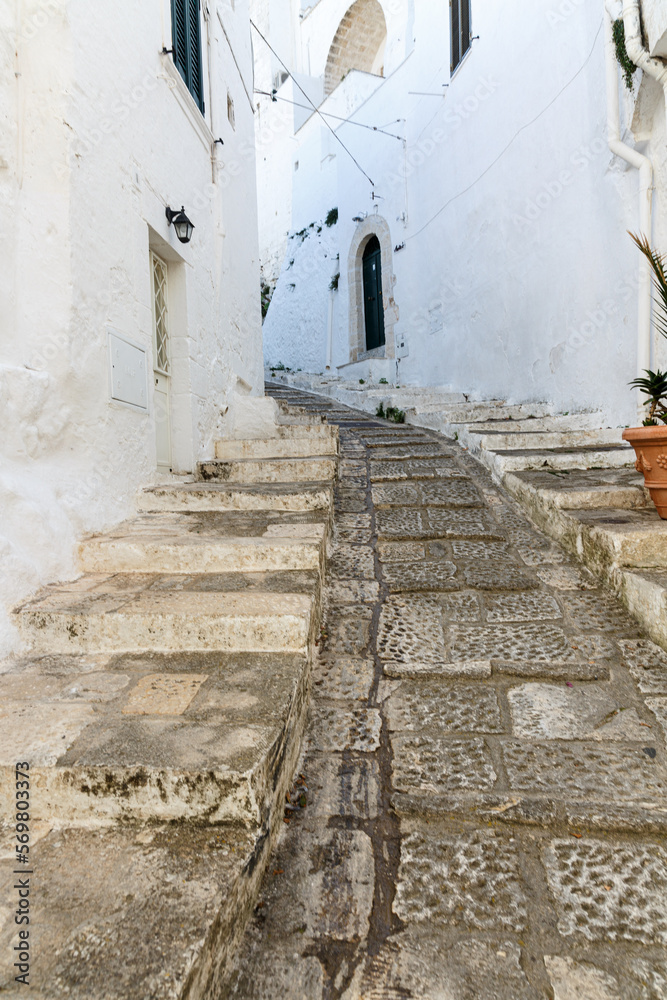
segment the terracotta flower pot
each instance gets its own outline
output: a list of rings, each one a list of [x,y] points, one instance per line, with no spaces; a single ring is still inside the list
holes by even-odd
[[[667,425],[658,425],[629,428],[623,431],[622,438],[632,444],[636,454],[636,469],[644,474],[645,484],[661,518],[667,519]]]

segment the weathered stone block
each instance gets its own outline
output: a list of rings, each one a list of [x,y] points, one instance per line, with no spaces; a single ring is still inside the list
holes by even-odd
[[[516,843],[487,832],[472,831],[463,837],[439,833],[431,828],[424,828],[405,834],[401,846],[401,859],[394,911],[405,922],[436,926],[449,925],[494,932],[522,932],[527,926],[526,900],[522,877],[522,866]]]
[[[513,624],[481,626],[454,624],[449,627],[449,639],[453,659],[485,659],[517,661],[551,661],[568,662],[577,659],[576,652],[568,636],[556,625],[527,622]]]
[[[434,736],[431,732],[408,736],[393,735],[391,741],[394,755],[393,766],[393,785],[396,790],[419,795],[441,794],[461,790],[491,790],[495,784],[497,776],[484,740],[480,738],[450,740]]]
[[[616,843],[593,840],[572,841],[555,839],[544,852],[543,859],[549,885],[557,907],[559,929],[562,935],[581,937],[593,941],[626,941],[645,944],[667,944],[667,851],[658,844]]]
[[[320,703],[313,709],[313,717],[308,736],[310,748],[322,751],[339,751],[354,750],[364,752],[372,752],[378,748],[382,723],[379,710],[362,707],[354,703],[345,708],[339,705],[332,707]]]
[[[318,697],[341,700],[356,700],[367,701],[374,678],[374,665],[371,660],[348,657],[327,658],[317,657],[313,669],[313,687]]]
[[[508,697],[512,718],[512,726],[515,736],[525,739],[544,740],[577,740],[581,739],[637,741],[645,742],[649,733],[641,725],[635,709],[624,710],[609,686],[589,685],[570,688],[545,684],[525,684],[510,690]]]
[[[663,767],[655,760],[643,753],[641,747],[622,748],[546,743],[535,745],[514,741],[503,744],[502,750],[511,788],[517,791],[532,791],[567,799],[616,800],[621,798],[627,801],[662,798],[667,794],[667,782]]]
[[[422,682],[406,681],[400,683],[386,703],[386,714],[390,730],[398,732],[416,732],[427,730],[437,733],[500,733],[504,730],[497,694],[494,688],[481,685],[447,685],[430,680]]]

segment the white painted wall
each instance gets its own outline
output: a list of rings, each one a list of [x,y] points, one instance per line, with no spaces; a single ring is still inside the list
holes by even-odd
[[[174,472],[192,472],[197,460],[213,455],[213,439],[239,431],[235,412],[254,394],[258,412],[264,410],[258,260],[251,46],[246,2],[209,4],[204,36],[206,117],[201,116],[163,47],[171,48],[170,0],[141,5],[129,0],[28,0],[20,4],[0,3],[0,102],[1,310],[0,361],[0,560],[0,652],[14,644],[6,609],[42,584],[75,575],[75,541],[84,533],[105,528],[132,512],[136,490],[156,479],[154,415],[110,401],[107,331],[111,328],[147,349],[152,386],[152,333],[149,246],[153,246],[169,262],[173,345],[172,414]],[[165,218],[165,205],[185,207],[196,228],[190,245],[180,245]],[[227,117],[227,91],[234,101],[235,130]]]
[[[393,246],[406,245],[394,255],[397,332],[405,337],[410,354],[398,363],[399,384],[447,385],[478,397],[500,396],[515,401],[546,401],[563,411],[600,407],[609,421],[622,424],[634,421],[633,400],[626,383],[635,376],[638,255],[625,232],[638,226],[638,177],[607,150],[602,1],[536,0],[531,3],[473,0],[473,33],[480,36],[450,80],[448,8],[438,0],[422,0],[413,12],[404,4],[382,0],[390,26],[389,51],[397,54],[370,94],[360,86],[354,103],[347,79],[329,100],[339,100],[342,92],[355,122],[383,128],[406,141],[331,120],[338,134],[374,183],[373,187],[342,149],[331,148],[316,166],[322,123],[315,115],[294,135],[275,140],[259,165],[262,216],[276,210],[291,231],[328,211],[335,183],[340,219],[335,235],[342,262],[346,260],[355,229],[354,216],[378,211],[390,226]],[[634,96],[623,96],[625,139],[644,143],[655,164],[655,245],[667,252],[667,150],[663,94],[637,72]],[[314,287],[301,282],[289,299],[280,286],[289,279],[285,270],[265,324],[267,360],[299,366],[305,327],[324,357],[326,308],[313,308]],[[322,72],[330,42],[347,4],[339,0],[321,0],[296,27],[295,66],[301,70],[308,51],[310,72]],[[335,364],[349,361],[347,276],[343,267],[335,314]],[[666,344],[656,343],[656,363],[667,363]],[[287,148],[300,168],[286,170]],[[261,108],[265,120],[280,103]],[[659,12],[660,0],[645,0],[649,4]]]
[[[342,271],[338,257],[336,225],[330,228],[324,224],[323,218],[319,217],[315,225],[306,225],[306,232],[292,233],[287,242],[288,250],[283,268],[264,327],[265,355],[270,364],[283,364],[296,370],[319,373],[325,370],[327,363],[327,326],[329,318],[332,279]],[[340,292],[335,292],[333,297],[337,307]],[[284,330],[288,326],[291,335],[285,339]],[[279,323],[274,322],[274,317],[279,317]]]
[[[667,57],[667,6],[659,0],[645,0],[642,11],[643,19],[643,26],[646,36],[647,46],[651,54],[663,58]]]

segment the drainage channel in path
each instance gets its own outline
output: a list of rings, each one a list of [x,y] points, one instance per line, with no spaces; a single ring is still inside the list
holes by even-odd
[[[341,474],[336,493],[334,544],[328,574],[325,621],[314,670],[311,722],[284,829],[245,937],[228,997],[258,1000],[390,1000],[451,996],[455,1000],[529,1000],[569,996],[663,1000],[667,993],[667,781],[663,724],[667,716],[667,659],[614,600],[530,524],[520,510],[462,450],[434,434],[369,419],[319,398],[281,388],[279,398],[322,414],[341,428]]]

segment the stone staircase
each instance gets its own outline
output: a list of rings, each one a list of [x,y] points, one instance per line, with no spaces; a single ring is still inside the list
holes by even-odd
[[[30,866],[41,888],[35,892],[32,982],[36,1000],[148,997],[165,1000],[216,996],[243,929],[283,817],[283,804],[296,766],[307,714],[313,641],[317,632],[339,450],[337,429],[286,407],[274,439],[218,442],[215,460],[200,464],[196,481],[152,486],[138,497],[139,514],[107,533],[82,540],[79,551],[81,578],[48,587],[14,611],[28,652],[0,666],[3,844],[13,845],[14,765],[19,759],[30,762],[31,843]],[[0,921],[0,988],[6,996],[24,995],[13,979],[11,944],[16,932],[12,919]],[[13,912],[13,874],[3,874],[1,913]]]
[[[353,397],[359,409],[374,413],[379,401],[404,409],[407,422],[454,439],[489,470],[511,495],[521,502],[533,521],[617,592],[656,642],[667,649],[667,523],[660,519],[634,467],[634,452],[622,439],[622,428],[605,428],[600,414],[593,411],[558,415],[545,403],[508,404],[501,400],[470,401],[445,389],[367,385],[352,385],[335,378],[290,373],[279,376],[282,385],[271,390],[286,402],[297,401],[290,384],[342,401]]]

